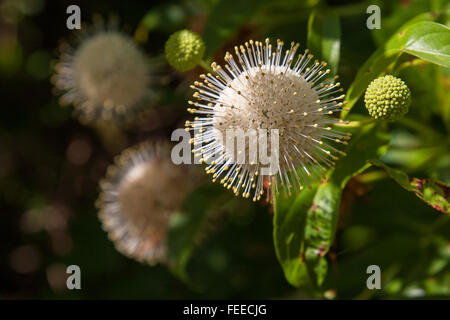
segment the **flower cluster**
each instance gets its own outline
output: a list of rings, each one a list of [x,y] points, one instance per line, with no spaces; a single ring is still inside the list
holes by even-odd
[[[179,71],[187,71],[193,68],[199,64],[204,54],[205,48],[202,38],[197,34],[188,30],[181,30],[171,35],[165,46],[165,51],[167,60],[172,67]]]
[[[264,194],[265,184],[277,195],[282,191],[290,196],[292,190],[300,190],[311,185],[314,180],[323,178],[327,168],[333,167],[338,155],[346,155],[332,144],[337,143],[346,144],[351,135],[333,129],[331,124],[344,122],[330,117],[333,113],[341,111],[344,105],[342,90],[339,82],[335,82],[338,76],[332,77],[326,63],[315,60],[308,50],[297,55],[299,44],[292,42],[287,50],[283,52],[284,43],[279,39],[274,47],[267,38],[264,42],[250,40],[243,45],[235,48],[235,56],[226,52],[224,67],[214,62],[211,66],[216,75],[210,73],[200,75],[201,81],[195,81],[191,87],[195,90],[188,112],[195,114],[194,121],[186,121],[186,130],[194,131],[192,142],[194,146],[194,153],[204,161],[215,158],[205,170],[213,176],[213,181],[220,179],[221,184],[246,198],[251,196],[255,202]],[[279,131],[278,170],[277,174],[261,175],[262,164],[258,162],[239,164],[234,161],[234,156],[219,137],[224,137],[229,129],[255,130],[262,129],[270,130],[275,129]],[[248,143],[244,147],[245,151],[249,148]],[[258,142],[262,137],[257,133]]]
[[[371,116],[376,119],[391,121],[394,121],[400,118],[408,112],[411,101],[411,92],[405,83],[400,79],[390,75],[385,75],[387,76],[380,77],[372,81],[368,87],[365,94],[365,104],[368,111]]]

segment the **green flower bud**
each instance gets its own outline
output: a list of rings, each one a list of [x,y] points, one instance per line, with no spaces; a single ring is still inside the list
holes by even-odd
[[[369,113],[373,118],[381,120],[394,121],[400,118],[408,112],[411,101],[411,92],[405,83],[400,79],[390,75],[385,75],[387,76],[380,77],[372,81],[368,87],[365,94],[365,104]]]
[[[204,54],[205,48],[202,38],[197,34],[188,30],[181,30],[171,35],[165,45],[165,51],[166,57],[170,65],[177,70],[183,72],[192,69],[199,64]]]

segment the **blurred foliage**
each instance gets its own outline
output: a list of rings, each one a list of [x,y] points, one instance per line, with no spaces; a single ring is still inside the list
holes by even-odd
[[[291,0],[271,1],[189,0],[140,2],[78,0],[84,22],[90,22],[92,14],[118,14],[121,23],[143,48],[151,60],[161,64],[158,73],[161,101],[143,122],[107,136],[102,130],[82,126],[72,117],[70,108],[61,108],[49,82],[59,41],[72,33],[65,26],[69,1],[5,0],[0,5],[0,84],[2,116],[0,123],[0,298],[129,298],[179,299],[184,298],[380,298],[450,298],[450,217],[448,213],[448,186],[450,182],[450,68],[449,3],[444,0],[377,1]],[[345,128],[354,135],[346,150],[347,154],[328,175],[326,181],[287,199],[278,198],[273,206],[235,198],[221,187],[208,185],[193,192],[181,210],[189,215],[175,215],[171,221],[169,266],[148,267],[126,258],[117,252],[100,227],[94,204],[98,194],[98,181],[104,176],[106,168],[120,150],[143,140],[169,139],[173,129],[182,127],[187,115],[185,108],[189,82],[202,71],[200,67],[182,75],[162,63],[164,43],[173,32],[185,27],[204,36],[207,62],[222,60],[224,52],[249,39],[260,40],[270,37],[307,44],[312,53],[327,61],[348,93],[348,112],[342,112],[351,124]],[[360,97],[371,80],[387,72],[403,78],[411,90],[413,99],[410,112],[396,123],[373,123],[368,117]],[[66,265],[78,264],[82,271],[82,291],[65,290]],[[366,6],[376,3],[381,7],[381,30],[366,29]],[[382,290],[368,290],[366,267],[373,264],[379,265],[382,271]]]
[[[326,61],[330,66],[334,74],[336,74],[338,68],[340,52],[340,24],[338,14],[322,15],[317,11],[312,12],[308,21],[308,36],[307,45],[308,49],[316,55],[318,59]]]

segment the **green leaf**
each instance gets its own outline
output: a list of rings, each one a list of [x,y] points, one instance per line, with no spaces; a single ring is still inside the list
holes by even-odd
[[[342,191],[347,181],[353,176],[361,172],[370,166],[366,161],[380,155],[389,139],[383,131],[378,129],[374,122],[358,129],[347,149],[347,157],[341,160],[334,170],[329,172],[327,181],[317,186],[300,192],[298,196],[286,199],[280,198],[274,200],[274,243],[277,256],[289,283],[297,287],[302,285],[314,283],[320,286],[324,280],[327,272],[327,263],[325,257],[331,246],[335,235],[339,210],[339,205]]]
[[[412,23],[425,20],[441,22],[434,17],[439,9],[433,9],[429,1],[417,0],[410,0],[407,5],[399,1],[387,1],[377,0],[371,4],[374,4],[380,6],[382,14],[382,27],[379,29],[374,29],[370,31],[374,37],[375,42],[379,45],[384,43],[402,26],[406,23]],[[432,13],[429,11],[435,11]]]
[[[342,112],[341,116],[344,118],[352,107],[363,93],[372,80],[379,76],[391,64],[403,53],[407,53],[428,61],[445,67],[450,68],[450,29],[444,25],[433,22],[423,21],[411,24],[407,23],[394,34],[386,44],[378,49],[366,62],[360,69],[355,79],[349,89],[346,96],[347,110]]]
[[[311,206],[307,214],[305,233],[306,249],[305,257],[310,268],[311,268],[316,279],[316,283],[320,286],[325,278],[327,270],[327,263],[324,257],[329,250],[335,235],[339,210],[339,204],[342,190],[336,183],[330,182],[326,182],[319,187],[315,195]]]
[[[417,196],[435,209],[446,214],[450,214],[450,207],[448,199],[450,194],[450,186],[440,182],[428,179],[411,178],[405,173],[403,171],[391,168],[379,160],[370,160],[369,163],[381,168],[393,179],[401,186],[408,191],[414,192]]]
[[[195,246],[197,241],[202,234],[203,228],[213,205],[217,200],[219,195],[223,194],[223,187],[215,185],[206,185],[197,189],[190,194],[184,204],[182,212],[174,214],[171,218],[169,225],[168,238],[168,265],[172,272],[183,280],[189,282],[185,268]]]
[[[308,27],[307,46],[311,53],[317,56],[317,58],[321,59],[328,63],[334,74],[337,73],[340,55],[340,39],[341,35],[339,17],[335,14],[321,14],[317,11],[315,11],[309,16]]]
[[[283,269],[287,281],[292,285],[297,287],[309,284],[309,278],[307,268],[304,257],[303,236],[306,219],[306,213],[312,202],[316,189],[316,187],[302,191],[297,197],[281,198],[274,198],[274,227],[273,232],[274,244],[277,257]]]
[[[367,159],[380,156],[386,148],[385,147],[389,140],[387,135],[383,131],[378,129],[374,122],[361,128],[354,136],[347,150],[347,157],[341,160],[334,170],[329,173],[327,181],[319,186],[314,198],[313,202],[307,214],[305,235],[306,259],[308,266],[311,268],[316,279],[316,283],[320,286],[325,278],[327,270],[326,266],[326,261],[324,257],[329,250],[334,240],[337,226],[341,193],[350,178],[362,172],[368,168]]]

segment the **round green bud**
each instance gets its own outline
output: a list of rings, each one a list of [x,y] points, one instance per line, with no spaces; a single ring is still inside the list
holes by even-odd
[[[192,69],[199,64],[204,54],[205,48],[202,38],[198,34],[188,30],[181,30],[171,35],[165,45],[165,55],[170,65],[177,70],[183,72]]]
[[[372,81],[368,87],[365,94],[365,104],[369,113],[373,118],[381,120],[394,121],[400,118],[408,112],[411,101],[411,92],[405,83],[400,79],[390,75],[385,75],[387,76],[380,77]]]

